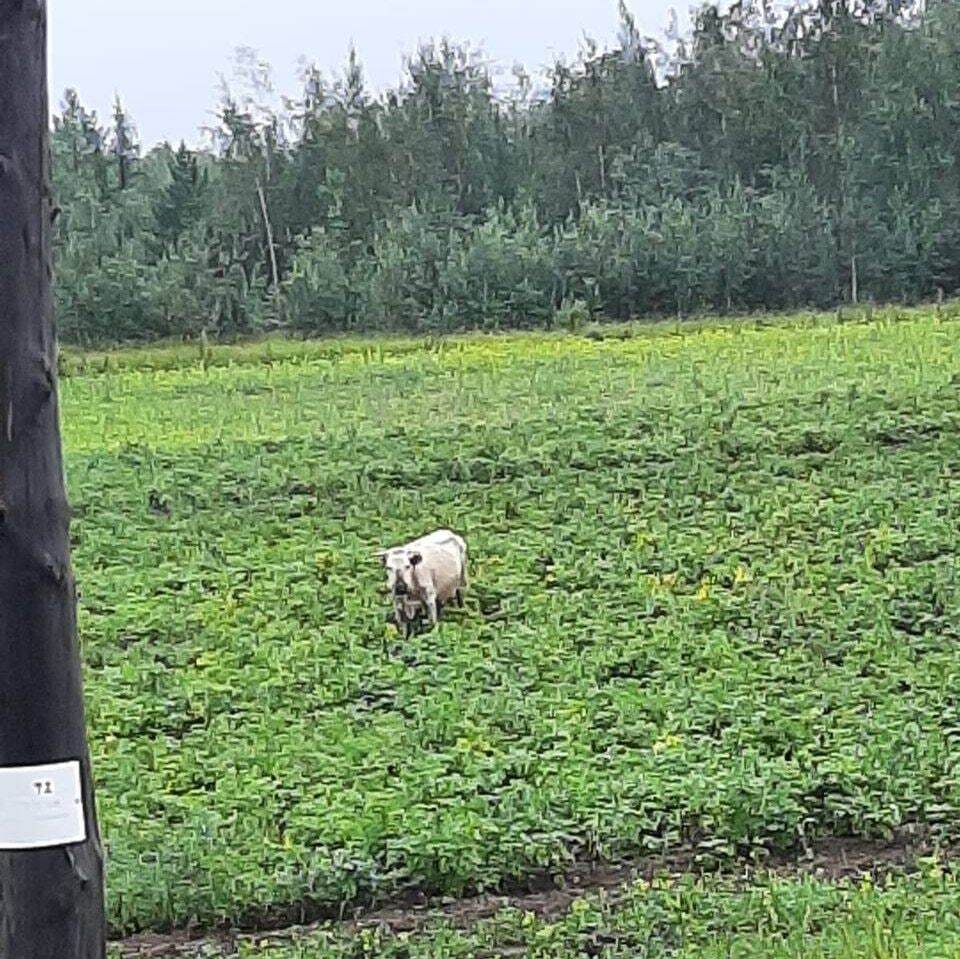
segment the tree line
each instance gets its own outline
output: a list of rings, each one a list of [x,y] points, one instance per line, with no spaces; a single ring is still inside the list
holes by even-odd
[[[742,0],[723,12],[708,4],[696,15],[692,33],[669,49],[643,36],[621,1],[619,40],[612,50],[587,43],[574,62],[556,61],[542,89],[519,69],[509,89],[499,89],[484,62],[467,48],[445,41],[423,46],[409,59],[403,84],[380,95],[370,93],[355,53],[336,79],[309,68],[298,96],[264,105],[266,67],[248,58],[249,96],[223,88],[208,148],[162,145],[144,152],[121,102],[104,124],[68,90],[53,129],[55,192],[61,212],[57,242],[58,314],[62,339],[79,344],[205,334],[226,337],[275,328],[310,335],[342,331],[518,328],[608,318],[833,305],[853,301],[914,301],[958,291],[960,278],[960,6],[950,0],[928,0],[921,9],[897,0],[821,0],[785,11],[761,0]]]

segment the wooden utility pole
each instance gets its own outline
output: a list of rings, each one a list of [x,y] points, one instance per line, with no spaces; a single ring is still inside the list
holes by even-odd
[[[86,736],[76,621],[75,591],[69,556],[69,509],[66,497],[58,418],[56,346],[52,310],[50,233],[53,210],[50,189],[45,0],[0,0],[0,959],[102,959],[105,953],[103,864]]]

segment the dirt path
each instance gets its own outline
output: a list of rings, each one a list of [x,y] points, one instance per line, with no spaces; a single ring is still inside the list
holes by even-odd
[[[440,918],[463,930],[507,907],[533,912],[546,921],[563,916],[578,898],[604,890],[614,902],[618,891],[636,879],[699,873],[697,852],[681,851],[667,856],[650,856],[618,864],[581,863],[566,871],[559,884],[546,874],[531,875],[524,883],[513,883],[500,894],[485,894],[459,899],[435,898],[414,894],[373,909],[356,909],[349,918],[334,919],[329,912],[304,905],[293,906],[286,918],[276,915],[251,919],[242,929],[200,932],[182,931],[161,934],[145,933],[115,942],[123,959],[188,959],[219,949],[228,956],[240,942],[258,943],[299,938],[333,921],[344,931],[374,927],[396,933],[417,931]],[[734,881],[749,882],[758,872],[786,877],[806,875],[831,881],[914,869],[918,860],[938,850],[926,839],[898,837],[888,842],[844,838],[823,840],[815,844],[807,857],[775,857],[759,867],[745,862],[730,865],[721,873]],[[938,848],[942,859],[960,858],[960,847]],[[288,916],[299,911],[301,921],[294,921]]]

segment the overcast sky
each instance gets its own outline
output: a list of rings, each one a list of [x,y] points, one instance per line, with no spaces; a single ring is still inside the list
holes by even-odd
[[[106,118],[115,92],[120,93],[136,121],[145,147],[161,140],[196,142],[199,127],[210,122],[219,74],[232,72],[233,52],[238,46],[251,46],[273,65],[277,86],[285,93],[297,93],[297,62],[302,56],[319,64],[326,74],[341,68],[351,41],[356,45],[372,87],[395,85],[401,73],[402,55],[415,49],[419,41],[444,35],[481,46],[488,58],[506,68],[519,61],[532,70],[549,62],[555,54],[574,55],[585,32],[600,41],[613,42],[617,27],[616,0],[293,0],[63,0],[54,0],[49,4],[51,105],[56,110],[66,86],[77,88],[84,103]],[[662,36],[671,6],[685,19],[689,2],[673,0],[627,0],[643,32]]]

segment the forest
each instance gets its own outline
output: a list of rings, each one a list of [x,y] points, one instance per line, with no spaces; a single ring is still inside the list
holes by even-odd
[[[695,15],[693,32],[668,46],[645,37],[621,1],[619,39],[609,50],[587,41],[573,62],[556,61],[541,84],[517,67],[511,85],[496,82],[488,64],[469,47],[445,40],[424,45],[408,59],[403,84],[382,94],[369,91],[356,53],[333,78],[310,66],[299,94],[265,106],[269,69],[247,52],[245,94],[224,85],[203,147],[163,144],[144,150],[120,97],[110,118],[100,119],[69,89],[54,116],[53,159],[57,206],[57,290],[59,334],[65,342],[83,346],[158,339],[231,338],[274,330],[298,336],[377,331],[439,333],[471,329],[574,328],[586,320],[834,307],[846,303],[916,302],[949,296],[960,286],[960,9],[949,0],[930,0],[920,9],[895,0],[824,0],[784,11],[760,0],[743,0],[722,11],[706,5]]]

